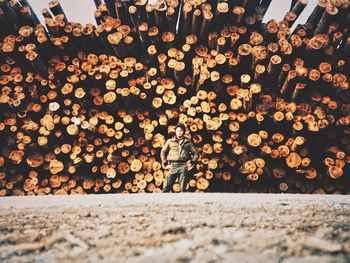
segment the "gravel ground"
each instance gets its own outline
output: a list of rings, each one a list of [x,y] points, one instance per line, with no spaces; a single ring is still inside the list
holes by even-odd
[[[0,199],[0,262],[181,262],[318,262],[350,262],[350,196],[325,195],[233,194],[208,193],[204,194],[181,194],[137,194],[133,195],[111,194],[107,195],[4,197]]]

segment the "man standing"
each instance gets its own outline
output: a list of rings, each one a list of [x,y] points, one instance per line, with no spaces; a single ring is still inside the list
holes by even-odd
[[[162,192],[169,192],[172,186],[175,182],[177,177],[179,176],[180,191],[183,193],[186,189],[188,179],[187,170],[188,167],[195,164],[198,159],[199,155],[197,150],[189,138],[184,137],[185,131],[185,126],[182,124],[177,124],[175,131],[175,136],[172,138],[167,140],[161,151],[161,160],[166,169],[170,169],[165,179],[165,180]]]

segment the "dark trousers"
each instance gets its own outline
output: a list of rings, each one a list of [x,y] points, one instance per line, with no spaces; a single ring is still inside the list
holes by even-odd
[[[165,179],[162,192],[170,192],[171,189],[177,178],[178,176],[179,178],[180,190],[181,192],[185,192],[188,180],[188,176],[187,169],[185,166],[185,163],[171,163],[171,168],[168,173]]]

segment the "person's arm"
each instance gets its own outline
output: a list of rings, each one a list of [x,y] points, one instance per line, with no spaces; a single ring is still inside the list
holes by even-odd
[[[169,151],[169,140],[167,140],[161,151],[160,155],[161,159],[161,161],[164,167],[167,165],[167,155]]]

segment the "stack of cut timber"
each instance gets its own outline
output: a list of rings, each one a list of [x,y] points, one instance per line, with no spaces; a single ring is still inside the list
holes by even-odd
[[[0,5],[0,110],[0,135],[3,141],[0,153],[0,196],[17,195],[160,192],[167,172],[160,162],[160,149],[173,132],[177,123],[184,123],[188,128],[186,135],[193,140],[200,153],[200,158],[191,171],[187,191],[323,193],[350,194],[349,164],[350,160],[350,94],[349,83],[350,61],[350,1],[340,1],[320,0],[305,24],[291,28],[307,4],[306,0],[293,1],[291,8],[282,21],[261,22],[272,0],[227,1],[201,0],[160,0],[152,5],[147,0],[95,1],[96,7],[94,14],[97,26],[70,21],[57,0],[51,1],[48,9],[41,10],[46,25],[41,24],[27,0],[1,0]],[[179,183],[173,185],[173,191],[179,191]]]

